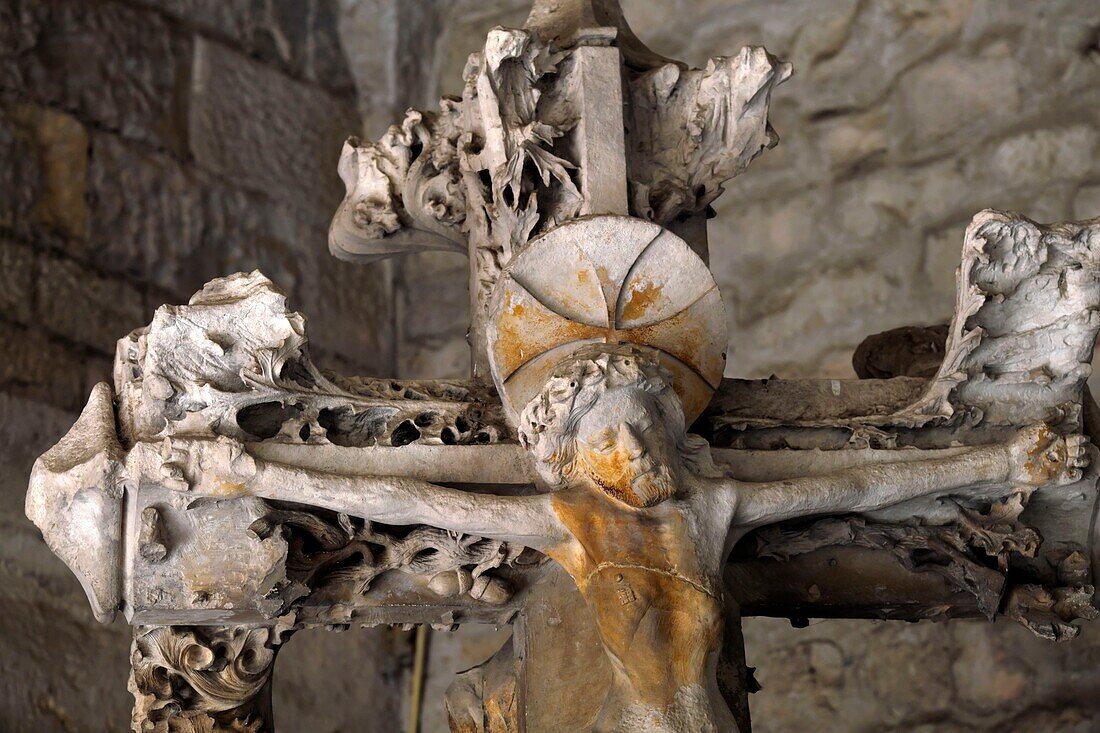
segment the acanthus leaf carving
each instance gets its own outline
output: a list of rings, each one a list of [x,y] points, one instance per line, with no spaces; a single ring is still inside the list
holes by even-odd
[[[474,239],[479,303],[486,303],[502,267],[534,235],[577,215],[583,199],[571,172],[577,165],[553,150],[554,143],[575,125],[567,106],[559,105],[560,90],[551,89],[565,52],[556,51],[528,31],[497,28],[489,32],[483,51],[471,56],[464,72],[465,84],[464,103],[477,110],[481,128],[470,133],[465,145],[463,164],[471,219],[468,226]]]
[[[1066,641],[1077,637],[1082,629],[1072,622],[1078,620],[1093,620],[1100,617],[1100,613],[1093,603],[1094,589],[1092,585],[1047,588],[1037,584],[1023,584],[1014,587],[1008,592],[1003,613],[1024,626],[1037,636],[1052,641]]]
[[[790,78],[791,64],[777,60],[760,47],[744,47],[738,56],[712,58],[704,69],[686,70],[670,62],[632,78],[628,86],[633,120],[627,136],[627,154],[632,213],[662,225],[701,212],[722,193],[722,184],[744,171],[752,160],[779,141],[767,118],[770,96],[773,88]]]
[[[135,627],[131,653],[130,691],[134,695],[133,730],[137,733],[266,733],[272,730],[269,683],[276,652],[290,632],[272,627]]]
[[[1100,300],[1100,219],[1043,226],[1017,214],[988,209],[975,215],[966,231],[957,283],[955,312],[949,327],[943,360],[922,398],[890,417],[899,424],[915,427],[936,422],[1005,425],[1041,420],[1074,428],[1079,425],[1081,392],[1091,369],[1089,363],[1100,322],[1095,306]]]
[[[930,378],[875,380],[854,389],[880,393],[873,410],[854,411],[849,401],[842,414],[832,408],[801,411],[810,418],[763,414],[742,403],[713,420],[713,428],[737,431],[772,430],[774,442],[798,429],[815,428],[858,431],[869,426],[902,435],[917,428],[944,427],[960,436],[979,428],[988,431],[1029,422],[1046,422],[1072,432],[1080,427],[1080,403],[1100,322],[1100,219],[1043,226],[1015,213],[987,210],[976,215],[967,228],[957,282],[955,314],[947,330],[941,363]],[[775,386],[790,393],[812,383],[781,382]],[[728,382],[728,387],[745,393],[744,386]],[[910,397],[912,385],[920,385],[919,394]],[[904,401],[887,392],[904,392]],[[754,392],[768,392],[766,384]]]
[[[1059,564],[1056,578],[1047,579],[1046,583],[1012,582],[1010,568],[1013,558],[1037,558],[1043,539],[1038,530],[1020,520],[1033,490],[1026,488],[1011,492],[991,502],[973,505],[954,500],[955,513],[953,521],[929,523],[917,519],[907,523],[888,523],[861,516],[833,517],[795,525],[776,525],[757,531],[749,555],[783,561],[827,547],[859,547],[890,552],[908,571],[935,573],[975,599],[978,609],[991,620],[1000,613],[1023,624],[1035,634],[1052,640],[1075,637],[1079,630],[1071,622],[1077,619],[1092,619],[1100,614],[1092,601],[1093,587],[1083,583],[1088,560],[1080,550],[1067,552]]]
[[[309,355],[303,317],[287,307],[286,296],[258,271],[214,280],[184,305],[159,308],[151,325],[119,341],[115,365],[121,432],[126,441],[159,440],[172,435],[227,437],[243,441],[272,440],[295,443],[353,446],[378,445],[492,443],[511,435],[491,389],[472,381],[426,382],[340,377],[316,368]]]
[[[465,192],[461,182],[457,144],[462,134],[458,121],[461,112],[458,100],[443,98],[438,112],[426,112],[410,109],[401,125],[393,125],[378,142],[364,144],[354,136],[345,143],[337,169],[346,187],[346,195],[332,222],[329,237],[330,251],[343,259],[369,261],[403,253],[432,249],[465,253],[466,247],[463,226],[466,214]]]

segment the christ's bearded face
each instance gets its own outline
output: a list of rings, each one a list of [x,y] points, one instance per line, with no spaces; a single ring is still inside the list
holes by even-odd
[[[558,366],[539,394],[529,401],[519,417],[518,430],[521,444],[531,452],[538,472],[546,484],[555,490],[578,484],[588,485],[623,503],[639,508],[652,506],[674,496],[687,470],[698,473],[701,465],[690,447],[694,437],[685,433],[681,400],[673,388],[673,376],[653,355],[626,345],[596,344]]]
[[[679,478],[680,462],[677,443],[659,409],[653,396],[637,386],[628,385],[609,389],[576,424],[574,474],[580,474],[613,498],[636,507],[651,506],[673,495]]]

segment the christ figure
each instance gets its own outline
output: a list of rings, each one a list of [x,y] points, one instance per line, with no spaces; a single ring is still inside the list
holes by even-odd
[[[593,730],[603,732],[696,733],[738,730],[718,688],[716,672],[725,616],[722,569],[734,544],[752,528],[797,517],[876,510],[923,495],[1078,481],[1086,459],[1083,436],[1060,437],[1042,425],[1019,431],[1010,442],[971,448],[952,456],[853,467],[831,475],[758,483],[735,480],[713,462],[707,441],[686,432],[682,409],[669,372],[640,349],[596,346],[563,363],[521,414],[519,432],[545,484],[544,494],[504,496],[453,489],[402,477],[323,474],[258,460],[247,476],[234,477],[247,493],[265,498],[314,505],[389,524],[422,524],[519,543],[542,552],[569,572],[592,614],[612,669],[612,683]]]

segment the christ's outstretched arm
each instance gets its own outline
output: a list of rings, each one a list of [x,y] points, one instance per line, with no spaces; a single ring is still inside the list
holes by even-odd
[[[263,498],[312,505],[388,524],[423,524],[463,533],[514,542],[537,549],[543,549],[559,543],[569,535],[553,511],[549,495],[503,496],[457,490],[415,479],[392,476],[351,476],[300,469],[277,463],[256,460],[254,474],[245,478],[244,485],[248,493]]]
[[[872,511],[921,496],[940,493],[983,484],[1012,484],[1037,486],[1054,483],[1067,483],[1080,478],[1081,468],[1088,464],[1085,449],[1086,440],[1081,434],[1063,438],[1042,425],[1022,430],[1012,442],[975,448],[950,457],[879,464],[849,469],[835,474],[759,484],[740,484],[737,491],[739,503],[734,520],[735,526],[752,527],[793,518],[832,513]]]

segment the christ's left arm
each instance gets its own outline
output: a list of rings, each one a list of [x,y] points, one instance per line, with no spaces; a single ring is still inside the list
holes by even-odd
[[[1076,435],[1065,438],[1054,433],[1045,426],[1035,426],[1021,431],[1008,443],[977,447],[949,457],[878,464],[852,468],[835,474],[756,484],[740,484],[734,526],[753,527],[799,517],[836,513],[872,511],[921,496],[937,494],[983,484],[1008,484],[1038,486],[1078,480],[1087,461],[1084,436]]]

